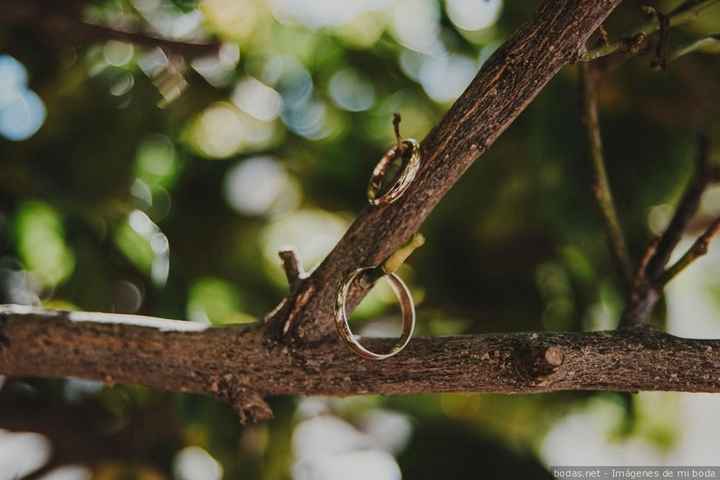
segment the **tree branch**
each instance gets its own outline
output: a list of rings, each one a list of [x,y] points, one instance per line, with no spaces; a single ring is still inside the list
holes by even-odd
[[[644,256],[632,287],[629,300],[620,321],[620,328],[640,327],[647,323],[666,283],[696,258],[703,253],[715,233],[712,224],[683,260],[681,264],[677,264],[666,271],[665,267],[699,207],[702,195],[707,187],[715,178],[715,171],[710,161],[710,152],[709,139],[703,134],[698,134],[698,151],[696,163],[696,171],[692,180],[684,193],[668,226],[659,239],[653,240]]]
[[[668,283],[678,274],[700,257],[706,254],[708,250],[710,242],[720,233],[720,217],[714,221],[681,258],[664,272],[660,279],[660,284],[665,285]]]
[[[714,33],[716,34],[711,34],[676,47],[667,54],[667,63],[672,62],[684,56],[707,48],[720,46],[720,33]]]
[[[13,2],[6,11],[0,12],[0,23],[13,24],[27,24],[36,25],[71,42],[91,43],[112,40],[123,42],[146,47],[158,47],[168,52],[190,57],[216,54],[221,46],[220,42],[202,43],[188,42],[169,39],[142,32],[121,30],[84,21],[80,18],[81,12],[65,13],[61,7],[31,0],[20,2]]]
[[[685,339],[654,331],[643,332],[629,331],[582,333],[520,333],[414,339],[401,354],[382,362],[360,359],[343,345],[332,340],[286,346],[268,343],[261,330],[236,327],[213,328],[197,331],[175,331],[138,325],[133,315],[129,324],[107,323],[101,314],[85,313],[82,321],[73,320],[73,313],[48,311],[16,306],[1,306],[5,322],[2,331],[8,342],[0,351],[0,370],[7,375],[53,377],[74,376],[102,381],[144,385],[165,390],[200,393],[224,398],[224,392],[255,392],[257,396],[296,394],[304,395],[405,394],[449,392],[535,393],[565,390],[603,390],[626,391],[655,390],[705,392],[720,392],[720,340]],[[394,340],[367,339],[373,349],[389,346]]]
[[[69,19],[65,19],[67,30],[81,40],[85,42],[93,42],[114,40],[146,47],[158,47],[169,52],[185,56],[200,56],[216,54],[220,48],[221,44],[217,42],[207,43],[201,43],[172,40],[144,33],[120,30],[105,26]]]
[[[500,135],[560,69],[575,59],[588,38],[621,0],[587,0],[565,1],[546,0],[541,5],[534,20],[521,27],[483,66],[471,84],[422,143],[423,156],[421,166],[413,183],[399,200],[387,206],[365,208],[330,254],[294,294],[289,297],[267,319],[269,332],[278,339],[286,329],[288,316],[292,316],[293,332],[296,339],[317,340],[335,334],[333,305],[342,278],[358,267],[379,265],[416,233],[430,212],[465,171]],[[359,279],[351,290],[347,304],[349,310],[356,306],[370,287],[370,282]]]
[[[259,420],[271,414],[262,396],[280,394],[317,394],[344,395],[368,393],[399,394],[463,391],[525,393],[572,389],[609,389],[635,391],[645,389],[720,390],[716,373],[704,379],[698,368],[707,368],[707,361],[698,359],[707,346],[720,350],[720,342],[678,339],[662,334],[637,339],[630,334],[523,334],[414,339],[403,353],[383,362],[363,361],[336,340],[333,302],[342,279],[356,267],[380,265],[412,238],[430,212],[471,164],[482,155],[562,67],[575,60],[589,37],[621,0],[544,0],[534,20],[523,26],[485,63],[473,82],[422,143],[422,165],[412,185],[398,201],[386,206],[365,209],[321,265],[266,317],[266,323],[257,328],[228,327],[214,330],[197,324],[139,317],[78,312],[47,312],[12,306],[0,308],[6,319],[0,330],[0,373],[9,375],[74,376],[108,382],[137,383],[164,390],[205,393],[232,403],[242,419]],[[349,306],[355,306],[369,289],[370,282],[357,281],[350,295]],[[367,341],[374,350],[389,346],[390,340]],[[296,326],[288,342],[276,342],[292,325]],[[688,355],[683,370],[675,357],[680,353]],[[631,372],[617,365],[633,365]],[[680,377],[667,379],[668,371]]]
[[[633,277],[633,268],[618,215],[615,208],[612,192],[608,179],[605,164],[602,140],[598,117],[594,73],[591,66],[587,64],[580,64],[580,80],[582,103],[582,118],[587,131],[590,154],[594,170],[593,191],[600,213],[603,219],[611,253],[626,285],[630,285]]]
[[[616,41],[604,44],[597,48],[589,51],[582,55],[581,61],[586,62],[593,61],[612,54],[626,52],[637,53],[645,50],[648,46],[650,37],[659,32],[661,28],[661,22],[659,22],[657,17],[653,16],[653,19],[644,24],[633,32]],[[666,15],[667,21],[667,27],[670,28],[687,23],[697,18],[704,10],[718,3],[719,0],[688,0]]]
[[[672,219],[660,239],[655,253],[649,261],[646,271],[646,276],[654,281],[662,276],[665,266],[669,260],[675,248],[680,241],[692,218],[697,212],[703,194],[708,185],[713,181],[713,170],[709,160],[710,154],[709,139],[701,133],[698,137],[698,149],[695,174],[679,203]]]

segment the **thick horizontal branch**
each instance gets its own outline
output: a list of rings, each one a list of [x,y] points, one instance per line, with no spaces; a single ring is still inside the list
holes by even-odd
[[[534,19],[519,29],[483,66],[468,88],[423,141],[421,166],[412,184],[399,200],[389,205],[365,209],[354,222],[341,240],[323,262],[281,306],[268,316],[269,330],[277,335],[289,331],[294,333],[296,338],[315,341],[332,334],[335,328],[333,308],[338,289],[343,279],[358,267],[379,265],[413,236],[436,205],[469,167],[502,133],[564,65],[576,60],[587,39],[618,4],[621,0],[546,0],[540,7]],[[349,296],[348,307],[358,303],[370,287],[369,282],[357,281]]]
[[[604,390],[625,391],[658,390],[701,392],[720,392],[720,340],[685,339],[649,330],[583,333],[520,333],[414,339],[401,354],[382,362],[362,360],[343,345],[331,340],[285,346],[267,341],[261,330],[236,327],[210,328],[197,331],[174,331],[172,323],[165,329],[141,325],[134,316],[130,324],[108,323],[102,314],[84,314],[79,321],[71,313],[38,310],[14,306],[2,306],[0,374],[16,376],[79,377],[113,383],[139,384],[165,390],[208,394],[235,403],[251,417],[262,419],[266,413],[255,403],[259,396],[297,394],[305,395],[408,394],[446,392],[538,393],[565,390]],[[367,339],[373,349],[389,347],[391,340]]]

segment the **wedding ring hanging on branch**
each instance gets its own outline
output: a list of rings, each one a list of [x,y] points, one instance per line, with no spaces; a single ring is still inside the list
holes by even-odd
[[[421,150],[420,145],[414,138],[402,139],[399,130],[401,116],[395,112],[393,120],[396,144],[385,153],[374,169],[369,183],[367,193],[369,203],[373,206],[387,205],[394,202],[402,196],[413,181],[420,167],[421,159]],[[399,159],[401,163],[399,172],[395,176],[394,182],[388,187],[383,189],[383,182],[393,162]]]
[[[395,272],[413,250],[425,243],[422,235],[417,234],[404,246],[399,249],[379,266],[360,267],[351,272],[343,281],[338,292],[335,308],[335,318],[338,334],[351,350],[363,358],[373,360],[383,360],[398,354],[408,345],[415,327],[415,308],[411,293],[407,286]],[[362,275],[367,275],[373,282],[383,278],[388,282],[400,304],[402,315],[402,332],[396,344],[386,353],[373,352],[361,344],[350,328],[346,304],[353,284]],[[402,196],[415,178],[420,166],[421,152],[419,143],[413,139],[401,139],[399,133],[400,116],[396,113],[393,121],[397,143],[382,158],[373,171],[367,191],[369,203],[373,206],[389,205]],[[394,181],[389,187],[383,189],[383,181],[392,163],[399,158],[402,163]]]
[[[363,358],[373,360],[382,360],[392,357],[404,349],[411,339],[415,325],[415,310],[413,300],[409,289],[399,276],[392,272],[387,273],[380,267],[362,267],[351,272],[342,284],[337,297],[336,306],[336,325],[339,336],[353,351]],[[348,296],[353,283],[361,274],[370,273],[379,268],[383,271],[382,277],[388,282],[400,304],[402,315],[402,333],[397,343],[386,353],[379,353],[371,351],[361,344],[350,328],[346,305]]]
[[[414,179],[420,167],[421,152],[419,143],[413,139],[405,139],[386,152],[373,171],[367,191],[369,203],[374,206],[386,205],[392,203],[398,199],[403,195]],[[382,193],[383,181],[391,165],[399,157],[401,161],[401,171],[396,175],[397,180]]]

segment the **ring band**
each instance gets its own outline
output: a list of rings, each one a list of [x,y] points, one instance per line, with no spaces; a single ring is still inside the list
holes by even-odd
[[[382,181],[388,169],[392,163],[400,153],[400,145],[396,145],[389,149],[378,163],[374,169],[369,183],[367,192],[369,203],[374,206],[389,204],[397,200],[407,189],[414,179],[420,167],[421,151],[419,143],[413,139],[405,139],[400,143],[410,148],[410,153],[405,165],[396,182],[382,195],[378,197],[382,186]]]
[[[382,360],[394,356],[405,348],[411,339],[415,325],[415,309],[410,291],[401,278],[394,273],[386,273],[383,277],[388,281],[400,304],[402,313],[402,333],[398,341],[388,353],[377,353],[369,350],[359,343],[358,339],[352,332],[349,324],[346,306],[346,299],[353,283],[359,275],[365,272],[374,270],[378,267],[361,267],[352,272],[346,279],[338,292],[335,315],[336,325],[339,335],[355,353],[364,358],[372,360]]]

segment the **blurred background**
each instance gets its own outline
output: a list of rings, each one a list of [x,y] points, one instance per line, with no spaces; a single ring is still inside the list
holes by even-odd
[[[393,141],[392,112],[402,113],[402,135],[422,139],[464,89],[487,58],[534,10],[538,2],[505,2],[498,0],[169,0],[4,0],[0,17],[0,302],[60,308],[143,314],[221,325],[250,323],[273,308],[288,290],[276,251],[287,244],[296,247],[308,271],[322,260],[366,202],[365,191],[372,167]],[[466,395],[270,399],[277,418],[263,424],[242,427],[228,407],[209,398],[84,381],[7,378],[0,390],[0,479],[312,479],[549,478],[548,465],[716,464],[720,443],[720,396],[666,393],[568,393],[528,396]],[[428,241],[400,272],[414,291],[420,335],[614,328],[624,300],[592,198],[590,161],[578,115],[577,70],[566,67],[437,207],[422,229]],[[704,130],[720,144],[720,48],[710,46],[677,59],[664,72],[651,68],[651,56],[640,57],[604,76],[598,88],[609,175],[633,254],[638,257],[650,237],[662,231],[692,170],[697,130]],[[716,249],[673,282],[658,320],[672,333],[693,337],[720,337],[720,249]],[[367,334],[391,332],[397,322],[392,294],[378,285],[353,315],[354,328]],[[671,30],[670,42],[686,42],[720,30],[720,8],[716,5],[698,20]],[[627,1],[606,24],[613,39],[649,20],[636,1]],[[698,234],[720,210],[720,187],[708,190],[693,228]],[[665,12],[679,2],[659,2]]]

